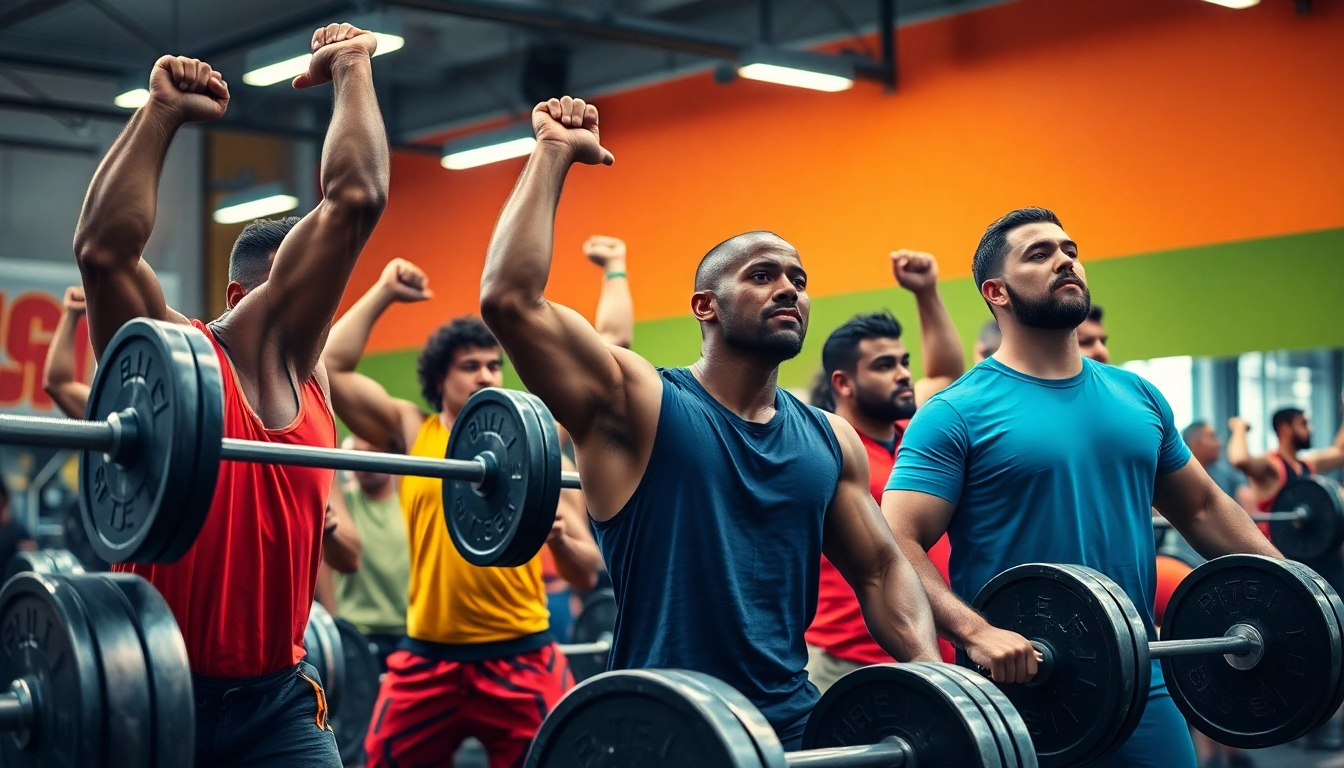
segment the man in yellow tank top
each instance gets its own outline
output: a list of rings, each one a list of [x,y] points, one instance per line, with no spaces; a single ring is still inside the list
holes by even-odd
[[[369,768],[394,765],[446,763],[464,739],[472,735],[484,744],[494,768],[519,764],[545,715],[574,681],[551,633],[540,556],[517,568],[478,568],[462,558],[452,543],[444,521],[439,479],[403,477],[400,492],[410,548],[411,575],[406,640],[391,656],[365,744]],[[427,341],[416,364],[422,395],[436,410],[429,414],[412,402],[394,398],[378,383],[354,371],[374,323],[392,303],[422,301],[432,297],[423,271],[399,258],[389,263],[376,283],[333,327],[323,354],[330,374],[333,404],[338,416],[354,433],[380,450],[442,459],[456,415],[476,390],[501,384],[501,349],[490,332],[477,317],[459,317],[437,329]],[[560,575],[580,589],[592,588],[601,562],[579,491],[564,491],[548,545]]]

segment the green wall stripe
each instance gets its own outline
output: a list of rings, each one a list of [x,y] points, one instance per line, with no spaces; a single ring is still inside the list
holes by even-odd
[[[1094,301],[1104,306],[1114,362],[1178,355],[1230,356],[1249,351],[1344,346],[1344,228],[1162,252],[1086,263]],[[781,366],[780,384],[789,387],[807,387],[819,366],[820,349],[828,333],[854,314],[887,307],[902,321],[916,372],[919,364],[917,316],[912,295],[895,287],[814,299],[804,352]],[[633,349],[658,366],[688,365],[699,356],[700,334],[694,318],[687,316],[637,323]],[[943,282],[941,292],[970,354],[976,335],[990,315],[970,277]],[[415,349],[366,356],[359,369],[385,384],[391,393],[419,402],[415,373]],[[511,369],[506,367],[506,386],[521,386]]]

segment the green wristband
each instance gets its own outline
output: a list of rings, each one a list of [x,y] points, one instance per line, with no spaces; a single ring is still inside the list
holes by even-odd
[[[626,278],[626,272],[621,271],[619,272],[609,272],[605,273],[605,279],[622,278]]]

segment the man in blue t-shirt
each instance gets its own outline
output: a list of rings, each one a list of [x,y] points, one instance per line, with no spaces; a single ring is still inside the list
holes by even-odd
[[[939,631],[1002,683],[1024,683],[1037,672],[1037,655],[1021,635],[992,627],[966,604],[992,577],[1012,566],[1032,562],[1079,563],[1103,572],[1120,585],[1143,616],[1151,637],[1156,564],[1149,508],[1156,507],[1201,554],[1210,558],[1239,551],[1280,557],[1238,504],[1217,487],[1180,439],[1169,405],[1153,385],[1131,373],[1081,357],[1074,330],[1088,315],[1090,295],[1077,247],[1050,211],[1030,207],[1010,213],[990,226],[976,250],[972,273],[1003,332],[1000,349],[922,407],[910,425],[883,500],[883,511],[927,590]],[[1195,766],[1195,758],[1186,726],[1167,693],[1158,663],[1154,661],[1148,707],[1134,736],[1099,765]],[[950,589],[924,553],[946,531],[951,539]]]

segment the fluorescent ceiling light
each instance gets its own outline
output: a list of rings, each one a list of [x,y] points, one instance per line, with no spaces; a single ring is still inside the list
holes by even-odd
[[[762,63],[752,63],[739,68],[738,73],[742,78],[827,92],[837,92],[852,88],[853,82],[851,78],[770,64]]]
[[[126,109],[137,109],[145,104],[149,99],[149,91],[142,86],[123,91],[114,98],[114,104],[118,107]]]
[[[299,201],[297,197],[288,193],[280,183],[273,183],[251,188],[223,197],[213,215],[214,222],[221,224],[234,224],[290,211],[298,207]]]
[[[471,135],[447,143],[440,164],[448,170],[460,170],[529,155],[537,144],[529,124],[515,124],[502,128]]]
[[[311,34],[300,39],[296,36],[289,36],[275,42],[250,50],[245,57],[246,71],[242,77],[243,83],[254,86],[267,86],[290,80],[308,71],[311,51],[295,55],[295,51],[303,51],[311,46]],[[405,45],[399,18],[386,14],[371,14],[350,19],[350,23],[359,28],[373,31],[377,44],[375,57],[400,50]]]
[[[839,56],[768,48],[756,48],[744,54],[738,67],[739,76],[750,79],[784,85],[828,92],[835,92],[850,89],[854,81],[854,64]]]
[[[1206,0],[1207,2],[1233,9],[1245,9],[1259,4],[1260,0]]]

